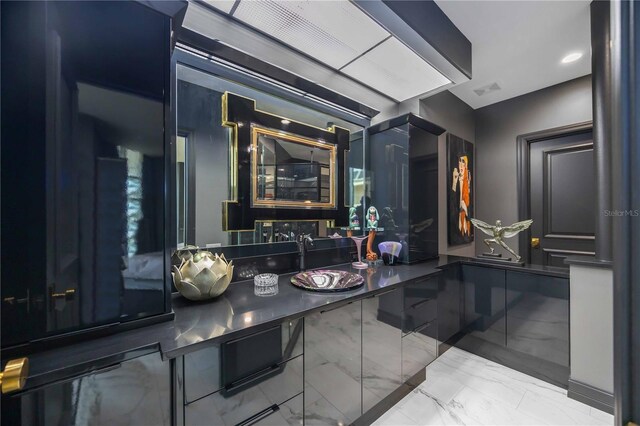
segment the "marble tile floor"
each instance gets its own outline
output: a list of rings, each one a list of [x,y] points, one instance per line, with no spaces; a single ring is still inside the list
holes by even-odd
[[[377,426],[432,425],[613,425],[614,420],[613,416],[566,397],[566,390],[472,354],[457,348],[452,348],[427,367],[426,372],[427,380],[388,411],[373,424]]]

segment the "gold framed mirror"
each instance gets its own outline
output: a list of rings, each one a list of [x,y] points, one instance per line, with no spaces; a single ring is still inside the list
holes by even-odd
[[[337,145],[285,132],[252,125],[251,134],[251,163],[252,207],[336,209],[336,173]]]

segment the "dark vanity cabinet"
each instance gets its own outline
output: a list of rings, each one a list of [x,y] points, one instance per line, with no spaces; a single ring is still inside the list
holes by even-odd
[[[441,274],[418,279],[406,284],[403,288],[403,330],[401,342],[402,350],[402,382],[407,381],[436,359],[438,352],[438,293]]]
[[[111,365],[86,374],[54,382],[20,394],[7,396],[2,402],[2,424],[17,426],[82,425],[109,426],[142,425],[172,426],[172,394],[171,369],[169,361],[163,361],[160,354],[156,352]]]
[[[396,288],[362,300],[362,390],[363,412],[366,412],[390,394],[402,384],[402,327],[401,314],[402,288]]]
[[[468,351],[496,361],[515,369],[562,387],[568,387],[569,367],[569,280],[565,277],[525,270],[519,271],[488,265],[481,266],[462,264],[460,270],[464,291],[463,333],[455,345]]]
[[[383,241],[396,241],[402,244],[400,258],[403,263],[412,263],[438,257],[438,135],[444,133],[443,129],[413,114],[407,114],[375,125],[367,129],[365,160],[366,174],[371,180],[371,196],[364,198],[365,204],[376,206],[379,215],[378,230],[374,246]]]
[[[358,301],[337,307],[332,307],[305,317],[305,338],[304,342],[305,364],[304,371],[305,381],[304,390],[305,410],[304,414],[305,424],[350,424],[360,417],[362,413],[362,351],[363,347],[362,302]]]
[[[303,363],[303,319],[291,321],[245,336],[197,350],[178,358],[176,362],[177,377],[177,423],[187,425],[205,425],[212,424],[224,426],[259,424],[297,425],[302,421]]]
[[[171,17],[138,2],[1,2],[2,26],[2,150],[2,344],[4,348],[77,330],[156,316],[170,311],[166,261],[169,247],[165,232],[172,222],[165,218],[169,140],[173,131],[168,115],[170,96],[170,39]]]

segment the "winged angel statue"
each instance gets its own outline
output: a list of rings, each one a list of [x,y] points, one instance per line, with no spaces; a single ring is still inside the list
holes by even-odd
[[[509,226],[503,227],[500,220],[496,220],[495,227],[477,219],[472,218],[470,219],[474,226],[493,238],[484,239],[484,243],[489,247],[491,255],[494,253],[494,247],[490,244],[494,243],[499,245],[515,256],[516,260],[520,261],[521,257],[510,248],[503,240],[505,238],[511,238],[530,227],[533,222],[533,219],[517,222]]]

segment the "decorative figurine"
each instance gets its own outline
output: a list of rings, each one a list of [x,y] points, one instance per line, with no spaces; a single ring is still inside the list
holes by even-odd
[[[373,262],[378,260],[378,256],[373,250],[373,244],[378,226],[379,216],[377,209],[374,206],[370,206],[367,211],[367,227],[369,230],[369,238],[367,244],[367,250],[366,259]]]
[[[354,229],[358,229],[360,226],[359,219],[357,213],[357,207],[354,206],[349,209],[349,228],[353,230]]]
[[[379,216],[377,209],[373,206],[370,206],[367,211],[367,228],[370,229],[377,229],[378,226]]]
[[[502,240],[505,238],[511,238],[530,227],[533,222],[533,219],[517,222],[509,226],[503,227],[500,220],[496,220],[495,227],[477,219],[469,218],[475,227],[479,229],[493,238],[484,239],[484,243],[489,247],[490,251],[489,256],[494,255],[494,249],[491,244],[492,243],[497,244],[515,256],[516,260],[520,261],[521,257]]]

